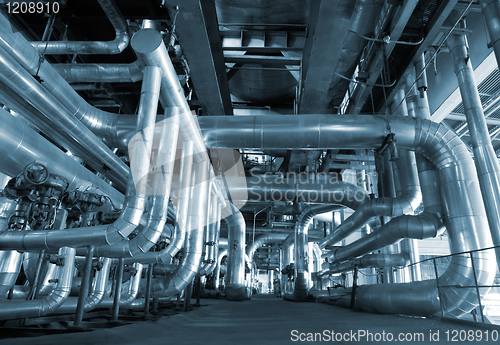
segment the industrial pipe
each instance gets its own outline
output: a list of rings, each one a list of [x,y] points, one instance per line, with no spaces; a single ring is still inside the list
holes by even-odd
[[[232,215],[224,219],[228,227],[228,251],[227,266],[226,285],[225,290],[227,299],[240,301],[248,298],[248,296],[245,285],[245,232],[246,226],[244,218],[238,209],[231,204]]]
[[[395,254],[385,254],[380,253],[376,254],[368,254],[361,257],[346,261],[338,263],[331,263],[328,272],[330,274],[340,273],[352,270],[355,268],[365,268],[374,267],[378,268],[391,267],[404,267],[410,263],[410,258],[407,253]]]
[[[103,64],[93,63],[89,64],[77,63],[65,63],[53,64],[52,67],[69,83],[83,83],[87,82],[92,83],[96,82],[107,83],[133,83],[143,79],[143,74],[142,70],[143,66],[137,61],[129,64]]]
[[[115,30],[116,35],[114,40],[106,42],[96,41],[42,41],[30,42],[40,54],[70,54],[119,54],[128,46],[130,39],[128,26],[127,22],[122,15],[113,0],[98,0],[100,5],[109,19]]]

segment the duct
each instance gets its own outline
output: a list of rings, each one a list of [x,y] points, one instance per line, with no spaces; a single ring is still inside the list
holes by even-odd
[[[354,72],[359,61],[361,53],[368,42],[363,36],[368,36],[372,35],[376,23],[379,18],[384,2],[380,0],[357,0],[351,20],[351,24],[345,38],[344,39],[338,63],[334,71],[333,79],[330,83],[329,98],[332,99],[332,105],[337,108],[344,98],[350,82],[344,78],[350,79]]]
[[[330,265],[329,272],[331,274],[340,273],[352,270],[355,268],[363,268],[376,267],[380,268],[387,267],[402,267],[408,265],[410,261],[409,255],[404,253],[398,254],[367,254],[360,258],[357,258],[343,262],[339,263],[334,263]]]
[[[256,175],[246,178],[246,186],[248,189],[248,201],[263,201],[267,202],[278,201],[287,201],[291,202],[297,199],[307,202],[316,203],[340,204],[354,209],[358,208],[361,204],[369,199],[369,193],[364,189],[352,184],[340,181],[337,175],[327,175],[326,180],[309,180],[307,175],[294,174],[290,176],[284,175]],[[243,195],[235,187],[232,195]]]
[[[112,201],[116,207],[120,207],[123,202],[123,195],[108,184],[86,169],[73,159],[54,146],[22,122],[4,110],[0,108],[0,119],[4,127],[10,129],[7,131],[2,131],[0,138],[0,156],[1,160],[0,171],[11,176],[15,176],[20,175],[28,162],[37,162],[49,167],[51,174],[57,175],[67,180],[69,184],[68,189],[72,190],[80,188],[86,190],[107,195]]]
[[[101,269],[97,271],[92,285],[92,292],[86,298],[84,304],[84,312],[88,312],[94,309],[99,306],[103,299],[105,295],[111,264],[111,259],[107,258],[100,258],[100,262],[102,265]],[[78,297],[68,297],[61,307],[56,310],[55,314],[71,314],[76,312],[78,301]]]
[[[392,219],[388,223],[371,233],[348,245],[332,250],[328,255],[330,262],[341,262],[379,249],[398,242],[405,238],[420,239],[436,237],[444,232],[445,228],[438,216],[434,214],[422,213],[416,216],[400,216]]]
[[[17,93],[35,108],[43,114],[47,119],[62,130],[66,131],[73,139],[85,147],[88,151],[93,152],[98,159],[110,169],[114,170],[124,181],[130,169],[99,139],[83,124],[70,113],[67,108],[50,94],[38,81],[23,68],[2,48],[0,48],[0,75],[7,86]]]
[[[128,46],[130,39],[128,26],[127,22],[122,15],[113,0],[98,0],[100,5],[113,26],[115,30],[116,35],[114,40],[106,42],[96,41],[44,41],[30,42],[40,54],[45,54],[49,55],[54,54],[107,54],[107,55],[120,53]]]
[[[206,219],[206,213],[207,209],[206,205],[209,191],[209,179],[208,162],[205,161],[193,164],[194,183],[192,192],[194,197],[190,199],[188,218],[186,225],[185,255],[183,260],[176,270],[170,275],[163,279],[156,281],[152,287],[153,297],[172,297],[182,292],[186,287],[192,281],[199,269],[202,254],[203,240],[204,223]]]
[[[301,147],[329,149],[333,148],[342,149],[375,149],[380,147],[389,133],[394,133],[399,147],[412,150],[422,154],[434,164],[439,173],[441,184],[441,194],[444,205],[443,218],[450,237],[450,247],[451,253],[463,252],[492,246],[491,237],[483,231],[488,227],[477,178],[472,159],[466,147],[454,133],[444,125],[416,118],[365,115],[353,116],[294,115],[290,116],[246,116],[241,118],[229,117],[204,117],[199,120],[208,147],[238,147],[266,149],[273,147],[290,149]],[[359,287],[357,291],[357,306],[364,310],[415,315],[432,315],[440,311],[435,280],[402,284]],[[472,269],[466,257],[454,256],[448,268],[439,278],[440,286],[453,285],[459,282],[464,285],[474,285]],[[450,289],[440,298],[448,315],[461,315],[475,308],[477,299],[474,293],[456,289]],[[493,278],[495,267],[488,263],[493,257],[489,252],[480,252],[475,259],[478,284],[489,285]],[[411,300],[407,298],[408,290],[416,291]],[[300,132],[296,130],[303,124]]]
[[[452,34],[447,40],[447,42],[454,65],[454,70],[457,77],[460,91],[464,107],[471,139],[472,150],[481,190],[492,237],[497,259],[497,266],[500,267],[500,231],[500,210],[497,203],[500,199],[500,165],[491,141],[474,75],[472,67],[467,50],[466,36],[462,34]],[[490,9],[497,14],[500,9],[500,4],[495,1],[495,6],[485,6],[483,11]],[[486,17],[487,21],[491,23],[489,13]],[[492,36],[492,42],[499,39]],[[498,24],[498,16],[493,20]],[[484,0],[483,6],[489,2]],[[500,44],[496,41],[496,45]]]
[[[308,229],[314,215],[330,211],[337,207],[329,205],[327,206],[308,206],[299,216],[295,226],[294,250],[295,264],[295,276],[294,283],[293,300],[299,302],[303,301],[306,297],[307,293],[307,286],[310,279],[310,272],[308,272]]]
[[[14,319],[34,317],[38,317],[46,315],[53,312],[60,307],[69,295],[71,289],[75,256],[75,252],[74,248],[64,247],[60,249],[58,254],[64,258],[64,265],[59,267],[58,272],[56,288],[45,298],[26,301],[7,301],[1,302],[0,315],[0,319],[4,320],[9,319]]]
[[[172,259],[180,250],[185,242],[189,204],[192,188],[192,180],[193,176],[192,171],[192,159],[193,145],[192,141],[183,141],[182,148],[179,176],[180,180],[180,187],[177,193],[176,221],[173,239],[167,247],[159,252],[150,252],[135,256],[132,261],[126,260],[126,263],[135,262],[140,262],[144,264],[153,263],[163,264],[166,263],[170,263]]]
[[[143,265],[139,263],[133,263],[133,269],[135,270],[135,274],[130,278],[128,287],[126,291],[121,293],[120,300],[120,308],[129,306],[137,297],[139,289],[141,278],[142,273]],[[102,301],[98,306],[100,308],[112,308],[114,297],[105,297]]]
[[[124,207],[118,219],[113,224],[79,228],[78,232],[71,230],[28,231],[4,232],[0,234],[4,248],[0,249],[20,249],[27,250],[56,249],[66,245],[80,246],[91,245],[110,245],[126,238],[139,224],[145,206],[147,179],[141,177],[148,176],[150,161],[150,155],[153,143],[154,131],[154,125],[156,118],[156,111],[145,104],[139,110],[136,129],[137,133],[129,143],[132,172],[129,177]],[[151,79],[158,84],[159,80],[159,70],[155,68],[149,68],[148,76],[151,72]]]
[[[245,232],[246,226],[244,218],[237,208],[231,204],[231,216],[225,218],[228,228],[228,247],[227,270],[225,293],[227,299],[240,301],[245,299],[248,297],[245,285]]]
[[[142,67],[140,63],[138,61],[128,64],[100,64],[96,63],[88,64],[66,63],[54,64],[52,66],[55,70],[58,73],[69,83],[101,82],[102,83],[134,83],[143,79]]]

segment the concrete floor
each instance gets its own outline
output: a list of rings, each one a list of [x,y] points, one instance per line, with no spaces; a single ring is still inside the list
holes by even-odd
[[[484,335],[494,331],[445,322],[439,319],[429,319],[411,318],[394,315],[380,315],[354,311],[320,303],[296,303],[284,301],[271,295],[256,295],[250,301],[234,302],[219,300],[201,300],[204,306],[190,312],[162,318],[157,321],[142,321],[130,325],[81,333],[47,335],[39,337],[2,339],[0,344],[29,345],[62,344],[69,345],[92,344],[145,344],[150,345],[181,344],[286,344],[301,343],[300,338],[307,341],[308,333],[319,333],[331,335],[331,331],[343,333],[348,333],[348,337],[340,341],[331,341],[324,335],[321,342],[332,342],[342,344],[361,344],[388,343],[389,331],[393,336],[395,342],[400,333],[408,337],[414,337],[416,333],[421,333],[424,338],[420,341],[397,341],[401,343],[438,344],[447,343],[446,331],[475,330]],[[360,331],[372,332],[373,339],[361,338],[351,338],[351,332],[356,335]],[[378,336],[383,337],[383,331],[387,341],[376,341]],[[434,341],[430,341],[430,333],[434,334]],[[436,335],[439,330],[439,342]],[[468,342],[472,345],[478,341]]]

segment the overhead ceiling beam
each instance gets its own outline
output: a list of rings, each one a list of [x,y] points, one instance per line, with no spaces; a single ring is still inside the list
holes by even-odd
[[[175,7],[179,5],[179,11],[176,22],[176,34],[190,69],[192,82],[198,99],[206,115],[224,114],[229,115],[233,114],[224,58],[222,48],[222,44],[219,31],[214,0],[185,0],[181,1],[175,0],[163,0],[164,4],[169,8],[172,19],[175,15]]]
[[[333,76],[332,74],[339,59],[341,51],[342,43],[350,27],[350,17],[347,18],[342,15],[341,1],[337,0],[311,0],[310,22],[310,26],[304,49],[303,66],[302,76],[303,80],[303,91],[302,89],[299,109],[299,113],[303,114],[314,113],[328,113],[328,107],[330,100],[328,93]]]
[[[273,56],[257,55],[238,55],[225,53],[224,56],[226,63],[237,63],[241,64],[248,63],[256,64],[275,65],[300,65],[301,58],[295,57]]]
[[[366,83],[361,84],[357,84],[346,112],[348,113],[359,114],[373,87],[380,75],[385,65],[385,57],[390,56],[392,53],[396,45],[395,41],[398,41],[401,36],[406,25],[419,1],[417,0],[406,0],[398,9],[392,21],[392,26],[390,29],[390,36],[391,40],[388,44],[384,44],[381,49],[372,49],[373,56],[367,60],[370,61],[367,71],[368,78]]]

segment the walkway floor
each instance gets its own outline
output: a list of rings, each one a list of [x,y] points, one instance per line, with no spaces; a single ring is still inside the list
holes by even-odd
[[[380,315],[354,311],[320,303],[296,303],[284,301],[271,295],[258,295],[247,301],[235,302],[220,300],[202,300],[203,307],[189,312],[162,318],[157,321],[144,321],[109,329],[99,329],[91,332],[49,335],[39,337],[2,339],[0,344],[29,345],[44,345],[63,344],[68,345],[93,344],[97,345],[130,344],[162,345],[171,344],[181,345],[186,344],[293,344],[305,342],[314,338],[314,333],[321,333],[321,337],[316,334],[316,341],[344,344],[385,344],[390,342],[390,333],[394,342],[402,334],[403,338],[399,339],[398,343],[409,344],[417,343],[424,344],[441,344],[452,343],[453,330],[458,331],[456,340],[460,340],[460,331],[474,331],[474,337],[480,336],[484,339],[488,334],[491,345],[499,342],[490,340],[495,331],[444,322],[439,319],[425,319],[404,317],[393,315]],[[342,339],[336,338],[337,333],[342,333]],[[450,342],[447,341],[447,331],[449,331]],[[476,338],[470,344],[479,343]]]

